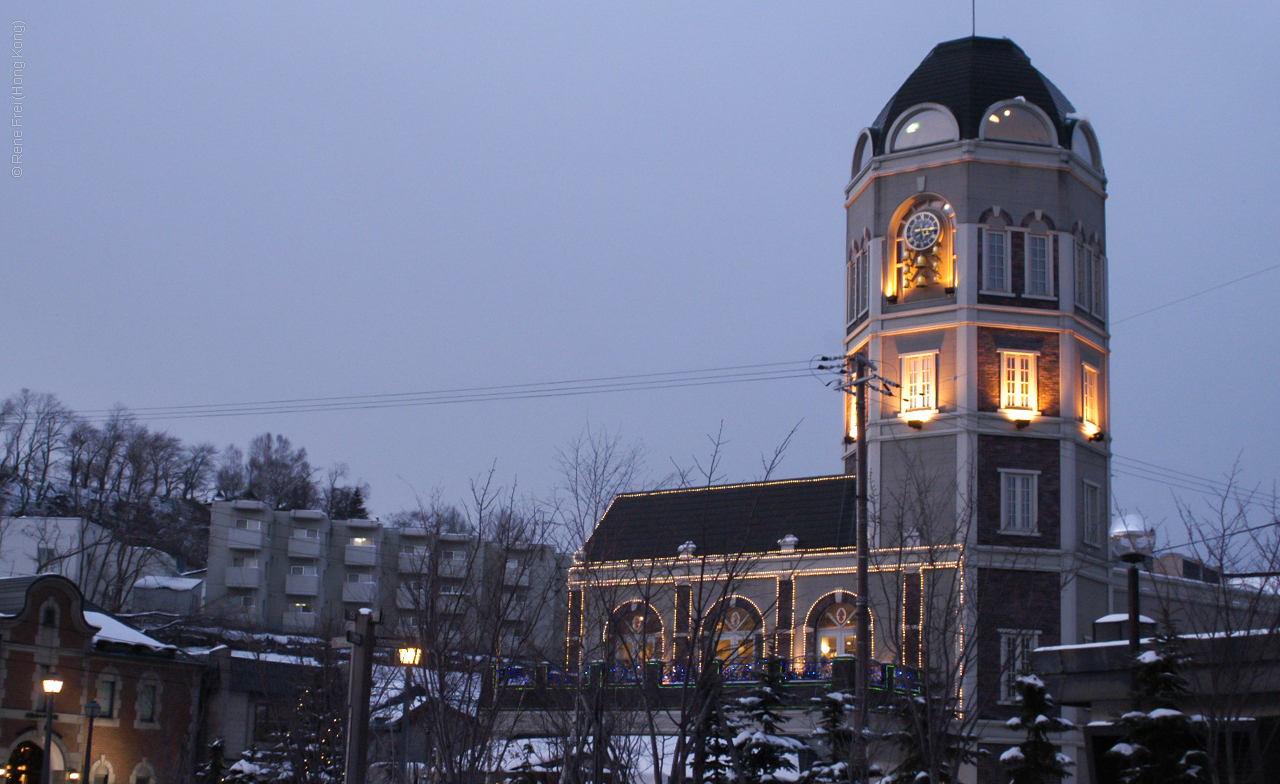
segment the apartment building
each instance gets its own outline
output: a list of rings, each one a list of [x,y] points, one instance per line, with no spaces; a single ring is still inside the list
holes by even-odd
[[[386,632],[412,638],[458,631],[480,619],[492,619],[505,641],[538,640],[540,649],[563,636],[563,587],[566,559],[551,546],[514,540],[498,542],[466,534],[441,533],[424,528],[401,527],[375,520],[332,520],[319,510],[274,511],[260,501],[240,499],[212,503],[204,610],[228,623],[275,633],[335,636],[362,606],[381,610]]]

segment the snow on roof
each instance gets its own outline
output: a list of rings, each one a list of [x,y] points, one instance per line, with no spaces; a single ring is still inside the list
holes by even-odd
[[[1097,619],[1094,623],[1115,623],[1127,621],[1129,617],[1127,613],[1116,613],[1107,615]],[[1144,615],[1139,615],[1139,623],[1154,623],[1154,620],[1149,617]]]
[[[142,577],[135,582],[134,587],[138,589],[165,589],[177,591],[189,591],[199,586],[204,581],[196,578],[175,577],[160,575]]]
[[[283,654],[235,650],[230,653],[232,658],[251,660],[316,667],[320,666],[319,662],[314,658]]]
[[[84,611],[84,618],[90,625],[100,628],[94,637],[94,642],[107,642],[141,646],[156,650],[176,650],[175,646],[164,644],[104,613],[92,611]]]

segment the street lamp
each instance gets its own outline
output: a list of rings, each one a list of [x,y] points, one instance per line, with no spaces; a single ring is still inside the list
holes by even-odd
[[[1113,550],[1120,559],[1128,564],[1129,651],[1133,660],[1140,654],[1140,626],[1142,618],[1140,611],[1139,565],[1154,553],[1155,537],[1154,531],[1147,527],[1144,519],[1139,514],[1129,514],[1114,519],[1110,534],[1110,538]],[[1135,683],[1132,691],[1136,710],[1138,700]]]
[[[42,680],[43,691],[46,696],[46,713],[44,755],[42,774],[43,784],[52,784],[52,739],[54,708],[54,702],[56,695],[63,689],[63,681],[55,677],[48,677]]]
[[[82,767],[84,774],[84,784],[93,784],[92,778],[93,762],[91,755],[93,735],[94,722],[101,714],[101,706],[95,701],[90,700],[85,706],[84,713],[88,720],[86,742],[83,757]]]
[[[401,784],[407,784],[408,780],[409,756],[409,748],[408,739],[412,668],[419,665],[421,658],[422,651],[420,647],[407,646],[398,648],[399,661],[405,667],[404,684],[402,698],[401,738]]]

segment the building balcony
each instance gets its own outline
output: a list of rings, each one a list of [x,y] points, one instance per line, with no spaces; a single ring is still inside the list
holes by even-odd
[[[361,582],[353,583],[349,582],[343,584],[343,601],[347,602],[367,604],[371,604],[376,601],[377,589],[377,584],[373,582]]]
[[[300,575],[290,574],[286,575],[285,586],[285,593],[289,595],[296,595],[313,596],[318,595],[320,586],[320,579],[318,575]]]
[[[414,574],[419,574],[427,572],[430,567],[430,562],[429,553],[425,550],[418,552],[400,552],[398,556],[399,571],[403,573]]]
[[[245,588],[256,589],[260,587],[261,581],[261,569],[256,567],[227,567],[226,572],[226,587],[231,588]]]
[[[396,602],[397,609],[404,611],[409,610],[419,610],[425,608],[429,599],[424,589],[417,589],[407,586],[401,586],[397,589]]]
[[[462,560],[443,560],[438,564],[437,574],[439,577],[456,579],[466,577],[469,570],[469,562]]]
[[[319,539],[301,538],[290,538],[288,545],[287,552],[290,557],[303,558],[320,558],[322,554],[322,545]]]
[[[345,565],[350,566],[372,566],[376,564],[377,558],[377,547],[370,545],[348,545],[345,547],[344,560]]]
[[[503,576],[503,583],[505,586],[526,587],[530,586],[530,578],[528,570],[505,570]]]
[[[228,530],[228,536],[227,543],[229,548],[236,549],[249,549],[258,550],[262,549],[263,543],[263,533],[260,531],[233,528]]]
[[[316,629],[317,614],[313,612],[285,612],[283,615],[283,628],[285,632],[312,632]]]

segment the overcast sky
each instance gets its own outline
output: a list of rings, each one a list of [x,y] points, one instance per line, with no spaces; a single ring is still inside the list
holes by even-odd
[[[26,387],[56,393],[78,411],[437,390],[791,361],[841,350],[845,186],[856,136],[936,42],[969,35],[968,3],[782,3],[5,3],[9,19],[26,23],[23,176],[6,171],[0,194],[4,262],[0,394]],[[1275,3],[979,3],[978,33],[1013,38],[1098,129],[1109,181],[1114,449],[1118,455],[1199,476],[1220,477],[1239,456],[1247,480],[1272,486],[1280,459],[1276,406],[1279,269],[1128,321],[1118,320],[1278,263],[1275,207],[1280,11]],[[285,433],[321,467],[342,460],[373,487],[372,511],[386,515],[437,487],[452,499],[496,459],[499,476],[539,493],[555,481],[552,452],[588,424],[643,441],[653,476],[708,454],[707,434],[725,428],[724,480],[758,478],[760,459],[800,424],[781,471],[790,477],[840,471],[841,399],[813,379],[471,404],[151,422],[189,441],[244,444],[262,430]],[[1170,487],[1117,472],[1114,500],[1157,521],[1175,516]]]

